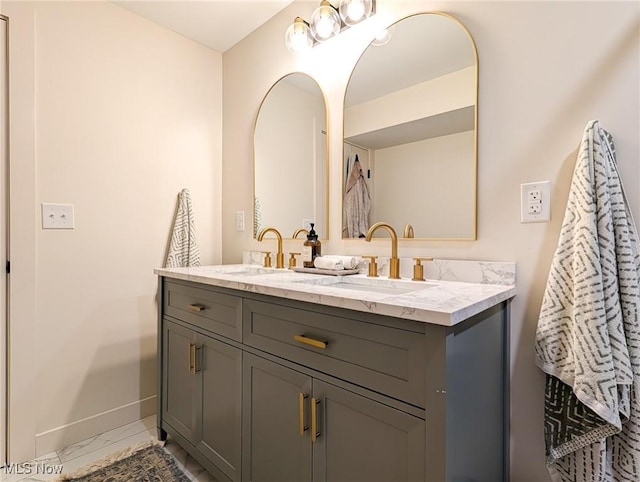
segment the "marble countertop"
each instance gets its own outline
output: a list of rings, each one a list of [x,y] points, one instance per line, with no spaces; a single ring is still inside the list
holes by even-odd
[[[153,272],[160,276],[249,292],[343,308],[447,326],[452,326],[516,295],[515,283],[470,282],[439,279],[428,279],[424,281],[412,281],[408,279],[392,280],[385,277],[369,278],[364,274],[341,276],[322,275],[296,272],[286,269],[263,268],[255,265],[240,264],[234,265],[205,266],[185,268],[158,268]],[[515,281],[515,265],[513,265],[513,281]]]

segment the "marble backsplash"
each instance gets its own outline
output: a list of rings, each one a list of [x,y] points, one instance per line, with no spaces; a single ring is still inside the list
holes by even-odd
[[[501,285],[509,286],[515,285],[516,277],[516,262],[435,259],[432,261],[423,261],[425,279]],[[264,255],[262,251],[243,251],[243,264],[258,265],[263,265]],[[413,258],[406,258],[400,257],[400,274],[402,278],[412,279],[414,262]],[[378,275],[383,276],[388,276],[389,270],[389,257],[380,256],[377,260],[378,266]],[[368,271],[368,260],[359,258],[358,270],[365,275]],[[285,258],[285,267],[288,262]]]

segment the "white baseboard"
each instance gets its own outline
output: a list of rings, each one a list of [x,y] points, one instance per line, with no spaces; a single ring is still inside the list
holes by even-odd
[[[75,443],[147,417],[157,412],[157,398],[155,395],[129,404],[62,426],[58,427],[36,435],[36,458],[63,448]]]

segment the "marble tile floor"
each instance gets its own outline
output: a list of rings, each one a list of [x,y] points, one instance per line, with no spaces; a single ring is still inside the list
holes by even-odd
[[[0,481],[9,482],[54,481],[60,474],[60,466],[63,473],[71,473],[114,453],[156,438],[156,415],[144,419],[112,430],[43,456],[26,464],[21,464],[17,467],[8,467],[0,468]],[[182,448],[169,438],[165,447],[174,457],[179,467],[195,482],[215,482],[215,478],[209,474],[189,455]]]

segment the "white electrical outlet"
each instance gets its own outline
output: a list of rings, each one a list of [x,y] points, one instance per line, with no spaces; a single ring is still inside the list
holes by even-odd
[[[303,228],[308,230],[309,232],[311,229],[311,223],[315,222],[311,219],[305,218],[303,218],[302,222],[302,226]]]
[[[244,211],[237,211],[236,214],[236,230],[240,232],[245,230],[245,215]]]
[[[42,203],[42,229],[74,229],[74,204],[60,204]]]
[[[541,191],[538,189],[534,189],[529,191],[527,197],[528,201],[527,208],[527,215],[535,215],[540,214],[542,210],[542,206]]]
[[[539,182],[521,184],[521,223],[546,222],[550,220],[550,181],[541,181]]]

